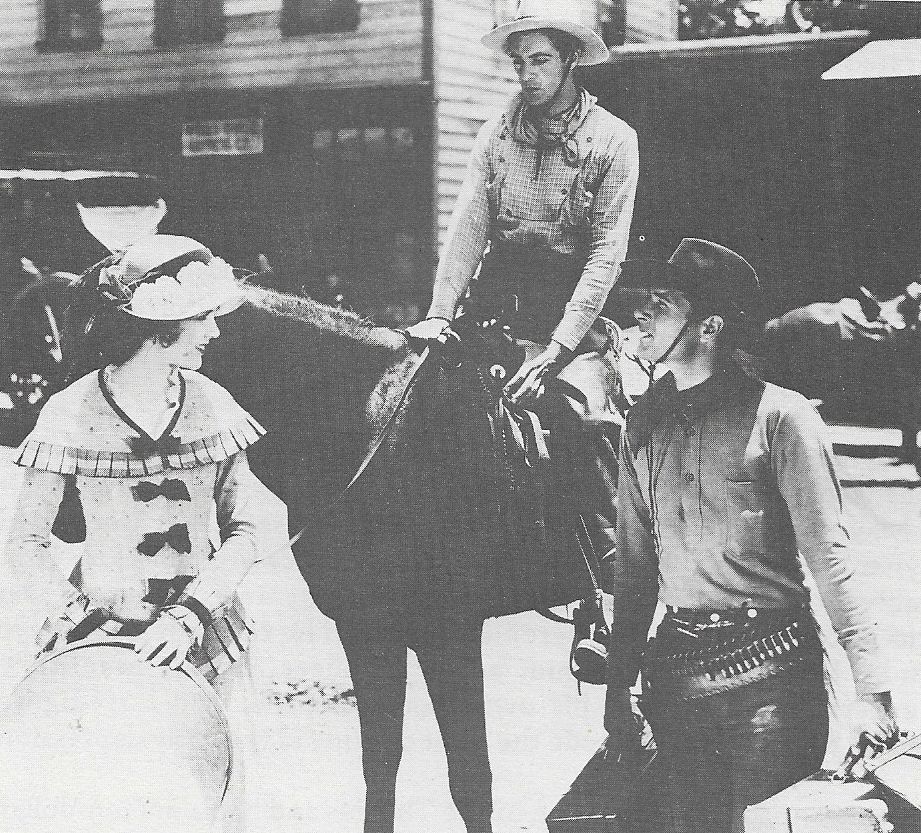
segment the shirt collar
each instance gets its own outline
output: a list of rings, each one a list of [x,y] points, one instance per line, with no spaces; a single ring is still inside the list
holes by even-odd
[[[688,389],[678,390],[672,372],[668,373],[655,382],[646,395],[641,398],[631,411],[628,423],[628,441],[635,457],[640,448],[647,444],[656,428],[672,415],[678,415],[685,421],[689,422],[715,410],[725,402],[737,398],[748,389],[754,379],[735,360],[731,360],[704,381]]]

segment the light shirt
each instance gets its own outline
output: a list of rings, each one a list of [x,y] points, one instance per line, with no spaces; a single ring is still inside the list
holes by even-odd
[[[540,148],[514,140],[510,126],[515,102],[501,118],[484,123],[476,139],[467,173],[455,206],[444,251],[437,271],[430,314],[451,318],[476,272],[488,244],[509,243],[534,249],[545,247],[556,253],[584,258],[584,268],[552,339],[574,350],[595,321],[617,277],[619,267],[626,255],[639,169],[637,134],[634,129],[596,104],[594,98],[583,92],[585,103],[577,115],[578,125],[572,136],[579,155],[574,165],[567,162],[563,146]]]
[[[617,549],[612,590],[618,610],[613,627],[612,664],[632,679],[657,599],[668,605],[702,611],[743,608],[793,609],[809,604],[800,558],[808,565],[842,646],[848,654],[858,693],[889,691],[891,683],[879,649],[876,623],[865,600],[842,517],[841,494],[821,417],[802,395],[750,377],[734,364],[696,387],[679,393],[669,373],[630,411],[622,445],[618,502]]]

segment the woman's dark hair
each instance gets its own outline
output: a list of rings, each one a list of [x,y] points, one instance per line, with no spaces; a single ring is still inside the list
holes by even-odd
[[[511,56],[510,52],[524,35],[531,34],[541,34],[548,38],[561,57],[564,63],[571,61],[582,52],[583,45],[578,39],[566,32],[552,28],[539,29],[513,33],[505,40],[505,52]]]
[[[111,264],[111,258],[97,264],[85,273],[73,288],[63,339],[62,351],[68,358],[65,384],[69,384],[90,372],[110,364],[119,366],[133,356],[147,340],[155,339],[165,348],[176,342],[182,330],[182,322],[146,320],[121,311],[116,303],[104,297],[97,290],[101,269]],[[143,276],[140,280],[146,282],[164,275],[175,277],[182,268],[192,262],[209,262],[211,254],[203,249],[186,253],[161,264]]]
[[[75,288],[75,297],[68,313],[68,323],[63,338],[63,353],[69,357],[65,383],[69,384],[87,373],[110,364],[121,365],[137,352],[145,342],[151,339],[158,340],[162,346],[169,346],[177,340],[182,330],[182,321],[156,321],[137,318],[122,311],[113,304],[100,297],[93,287],[79,286]]]

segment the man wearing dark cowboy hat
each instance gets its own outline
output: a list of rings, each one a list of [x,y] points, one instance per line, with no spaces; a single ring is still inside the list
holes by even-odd
[[[889,675],[880,655],[876,624],[862,596],[841,515],[841,497],[821,418],[804,397],[749,375],[737,361],[760,288],[753,268],[735,252],[706,240],[684,239],[668,261],[625,261],[619,286],[644,289],[644,300],[634,313],[641,332],[638,355],[669,370],[631,409],[621,447],[616,560],[613,571],[614,616],[609,651],[609,683],[605,718],[609,750],[627,751],[637,743],[628,689],[642,670],[644,711],[668,766],[670,802],[676,831],[741,832],[743,810],[820,769],[829,731],[822,655],[800,558],[808,565],[851,666],[859,696],[854,753],[881,748],[899,735],[891,704]],[[667,610],[653,641],[645,640],[658,601]]]

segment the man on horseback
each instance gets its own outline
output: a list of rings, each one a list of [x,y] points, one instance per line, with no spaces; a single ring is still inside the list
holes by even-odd
[[[521,89],[498,119],[487,122],[477,135],[467,176],[457,200],[426,319],[408,330],[411,336],[435,340],[453,321],[459,304],[479,321],[507,326],[515,336],[547,346],[525,362],[506,384],[506,394],[512,402],[532,402],[544,393],[546,385],[573,358],[596,321],[626,254],[639,168],[637,138],[634,129],[596,104],[595,98],[575,82],[576,66],[603,63],[610,55],[598,34],[577,21],[568,2],[524,2],[515,21],[497,27],[482,38],[485,46],[512,58]],[[588,498],[599,556],[611,551],[615,478],[601,471],[585,475],[592,484]]]
[[[485,124],[477,137],[465,182],[458,199],[426,319],[408,330],[411,338],[436,341],[454,320],[456,311],[479,270],[479,278],[464,305],[465,316],[479,324],[507,325],[512,335],[540,345],[506,383],[506,399],[531,406],[552,379],[573,359],[595,323],[625,257],[639,169],[636,133],[630,126],[601,108],[573,78],[577,65],[605,62],[609,51],[597,34],[575,20],[570,2],[525,2],[515,20],[492,30],[482,40],[487,47],[512,58],[521,88],[501,117]],[[447,748],[451,791],[469,833],[490,833],[491,779],[485,736],[480,622],[430,630],[405,642],[419,654]],[[399,758],[399,720],[362,718],[362,741],[368,796],[365,831],[393,831],[393,783]],[[597,537],[599,556],[612,550],[616,472],[611,443],[598,428],[598,452],[578,453],[573,487],[590,493],[580,508]],[[369,645],[365,628],[354,634],[337,622],[356,683],[360,714],[375,707],[391,714],[402,711],[402,699],[395,694],[388,709],[379,679],[405,675],[405,646],[393,651]],[[613,374],[597,368],[584,399],[609,407]],[[567,442],[560,433],[560,444],[581,448],[585,441]]]

